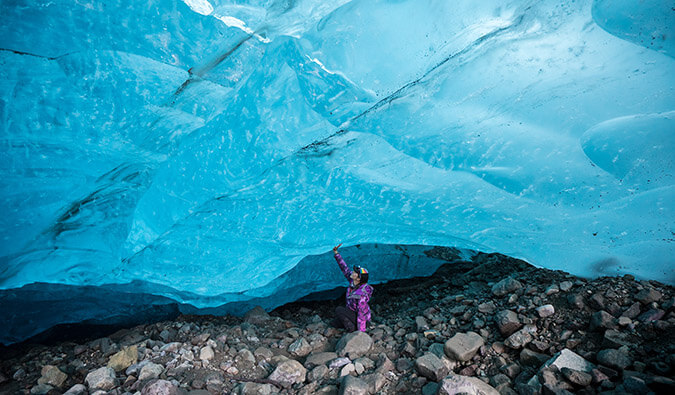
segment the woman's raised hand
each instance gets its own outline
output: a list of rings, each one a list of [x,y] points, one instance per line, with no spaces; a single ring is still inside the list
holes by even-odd
[[[333,250],[334,254],[337,254],[338,253],[338,249],[342,244],[341,242],[340,244],[334,247]]]

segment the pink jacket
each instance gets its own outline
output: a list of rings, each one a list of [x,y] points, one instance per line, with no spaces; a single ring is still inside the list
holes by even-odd
[[[374,289],[368,284],[362,284],[353,289],[353,282],[350,277],[352,272],[347,265],[339,253],[335,254],[335,258],[344,275],[350,283],[346,295],[346,304],[348,308],[357,313],[357,326],[359,331],[365,332],[366,328],[366,324],[371,318],[371,313],[368,303]]]

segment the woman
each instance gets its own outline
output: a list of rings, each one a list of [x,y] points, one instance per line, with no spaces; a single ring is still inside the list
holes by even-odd
[[[346,263],[338,252],[338,248],[343,244],[340,244],[333,248],[334,256],[343,273],[350,284],[347,290],[346,297],[346,307],[340,306],[336,308],[336,318],[332,324],[338,328],[344,328],[351,333],[356,329],[365,332],[367,323],[371,318],[370,308],[368,302],[373,292],[373,288],[368,283],[368,273],[366,269],[358,266],[354,266],[353,271],[349,269]]]

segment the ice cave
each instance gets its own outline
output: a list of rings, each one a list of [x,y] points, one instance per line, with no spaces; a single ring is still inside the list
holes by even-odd
[[[451,247],[466,257],[477,251],[503,253],[537,265],[588,277],[625,274],[675,284],[675,6],[667,0],[496,0],[474,1],[414,0],[9,0],[0,2],[0,147],[2,178],[0,185],[0,344],[16,343],[60,323],[110,322],[122,316],[187,311],[237,314],[256,304],[268,309],[343,284],[329,251],[341,241],[345,258],[369,266],[373,283],[432,273],[441,262],[425,253],[433,246]]]

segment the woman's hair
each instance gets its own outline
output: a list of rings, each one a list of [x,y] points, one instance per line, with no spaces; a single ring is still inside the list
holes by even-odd
[[[359,274],[359,281],[361,284],[365,284],[368,282],[369,274],[367,273],[363,273]]]

